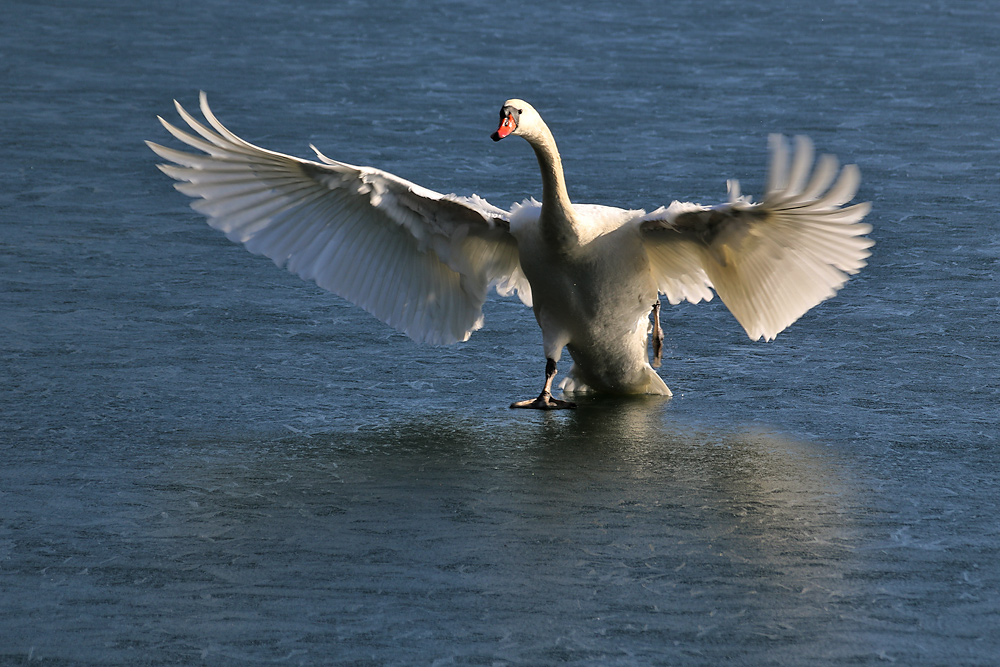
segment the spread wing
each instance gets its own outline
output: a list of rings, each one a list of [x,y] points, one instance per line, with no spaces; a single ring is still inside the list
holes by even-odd
[[[508,213],[475,196],[442,195],[375,168],[354,166],[326,158],[316,150],[320,163],[261,149],[237,137],[215,118],[202,92],[199,106],[209,126],[202,124],[175,102],[179,115],[198,136],[177,128],[161,118],[161,123],[176,138],[201,153],[189,153],[147,142],[150,148],[169,163],[158,167],[179,182],[174,187],[195,199],[191,207],[207,216],[209,224],[252,252],[270,257],[275,263],[347,299],[417,341],[438,344],[462,341],[483,324],[482,306],[491,285],[503,296],[515,291],[530,306],[530,290],[519,264],[516,240],[509,234]]]
[[[711,299],[713,287],[752,340],[770,340],[814,306],[831,297],[866,264],[873,241],[862,236],[871,232],[871,226],[860,222],[870,210],[869,202],[843,207],[853,198],[860,182],[859,169],[851,164],[838,171],[838,161],[831,155],[822,156],[813,171],[813,145],[807,137],[797,137],[794,155],[790,155],[786,140],[778,135],[771,135],[772,160],[764,200],[755,204],[740,195],[737,181],[729,181],[729,203],[713,207],[677,202],[643,216],[640,224],[657,287],[674,305],[685,299],[694,302]]]

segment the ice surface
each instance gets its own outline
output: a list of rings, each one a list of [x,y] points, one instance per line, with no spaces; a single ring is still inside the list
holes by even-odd
[[[361,2],[227,3],[210,0],[165,10],[154,3],[8,3],[0,36],[0,145],[0,662],[55,664],[809,664],[992,665],[1000,654],[999,260],[1000,19],[989,3],[716,3],[538,4],[509,15],[509,3],[398,3],[391,13]],[[819,150],[859,164],[877,244],[869,268],[770,344],[751,343],[718,302],[665,308],[666,356],[662,372],[674,399],[588,400],[574,413],[546,415],[509,411],[505,405],[538,392],[543,368],[538,327],[516,298],[488,302],[485,326],[466,345],[420,348],[358,310],[235,246],[207,227],[155,166],[142,140],[169,141],[154,116],[171,114],[174,96],[189,106],[206,89],[220,119],[252,142],[306,157],[310,141],[335,159],[380,166],[438,191],[479,194],[503,207],[541,190],[528,147],[489,142],[499,103],[517,95],[543,111],[560,143],[572,195],[578,200],[652,209],[671,200],[723,201],[726,178],[739,178],[747,195],[761,192],[768,132],[811,134]]]

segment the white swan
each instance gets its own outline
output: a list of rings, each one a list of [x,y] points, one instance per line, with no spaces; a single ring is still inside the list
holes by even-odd
[[[783,137],[771,136],[772,161],[764,200],[756,205],[740,195],[737,181],[729,181],[729,202],[715,207],[676,202],[651,212],[570,203],[556,142],[538,113],[524,101],[512,98],[502,106],[495,142],[509,135],[523,136],[535,151],[542,172],[543,203],[530,199],[505,211],[479,198],[439,194],[386,172],[330,160],[313,147],[321,163],[264,150],[240,139],[215,119],[202,92],[199,105],[210,126],[202,124],[175,102],[179,115],[199,137],[159,120],[173,136],[202,153],[191,154],[148,142],[150,148],[171,164],[158,167],[178,182],[177,189],[197,200],[191,205],[232,240],[347,299],[417,341],[440,344],[465,340],[483,324],[482,307],[491,286],[504,296],[515,292],[534,312],[542,331],[546,364],[544,387],[539,397],[510,406],[546,409],[576,407],[550,395],[562,349],[567,347],[575,363],[561,386],[567,392],[595,391],[622,394],[671,394],[648,360],[649,317],[652,308],[656,365],[659,359],[659,293],[671,302],[711,300],[714,289],[752,339],[771,339],[815,305],[828,298],[867,262],[870,226],[859,222],[871,208],[867,203],[843,207],[856,193],[860,172],[851,164],[838,173],[837,159],[823,155],[814,171],[810,140],[798,136],[792,160]]]

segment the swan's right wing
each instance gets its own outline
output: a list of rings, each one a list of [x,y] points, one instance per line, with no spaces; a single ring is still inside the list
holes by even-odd
[[[731,181],[729,203],[713,207],[677,202],[646,215],[639,221],[655,281],[672,302],[710,300],[713,287],[752,340],[771,339],[814,306],[835,294],[852,275],[865,266],[873,241],[863,236],[871,231],[871,226],[860,222],[871,209],[867,202],[844,207],[853,197],[861,180],[856,165],[847,165],[837,178],[837,160],[823,155],[814,171],[812,142],[798,136],[795,154],[791,157],[783,137],[772,135],[772,164],[763,202],[755,204],[740,196],[738,183]]]
[[[208,217],[209,224],[252,252],[270,257],[275,263],[351,301],[417,341],[440,344],[464,340],[483,323],[482,307],[490,285],[505,295],[515,291],[530,306],[530,290],[519,264],[516,240],[509,234],[509,214],[480,198],[439,194],[383,171],[334,161],[316,152],[321,162],[309,161],[259,148],[235,136],[214,117],[202,92],[201,110],[210,126],[205,126],[176,104],[179,115],[199,137],[159,120],[174,137],[204,154],[187,153],[148,142],[151,150],[172,163],[159,168],[178,182],[177,189],[197,200],[191,206]]]

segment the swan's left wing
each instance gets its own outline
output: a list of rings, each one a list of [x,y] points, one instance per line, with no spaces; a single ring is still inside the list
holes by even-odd
[[[713,207],[677,202],[642,217],[641,227],[653,274],[660,290],[671,302],[709,300],[713,287],[752,340],[770,340],[814,306],[831,297],[866,264],[873,241],[862,236],[871,232],[871,226],[860,222],[871,209],[867,202],[844,207],[854,196],[861,179],[856,165],[845,166],[837,180],[838,165],[835,157],[824,155],[813,170],[813,147],[807,137],[797,137],[795,154],[791,157],[784,137],[771,135],[772,161],[764,201],[755,204],[740,195],[737,181],[729,181],[729,203]]]
[[[347,299],[417,341],[440,344],[464,340],[483,324],[482,308],[490,285],[503,295],[517,290],[521,299],[530,305],[530,290],[519,264],[516,240],[509,233],[509,214],[480,198],[439,194],[384,171],[334,161],[316,152],[321,162],[305,160],[259,148],[235,136],[214,117],[202,92],[200,108],[209,125],[202,124],[176,103],[177,111],[198,137],[159,119],[174,137],[202,153],[188,153],[147,142],[152,150],[171,163],[159,168],[178,182],[177,189],[197,200],[191,206],[208,217],[209,224],[252,252],[270,257],[275,263]]]

